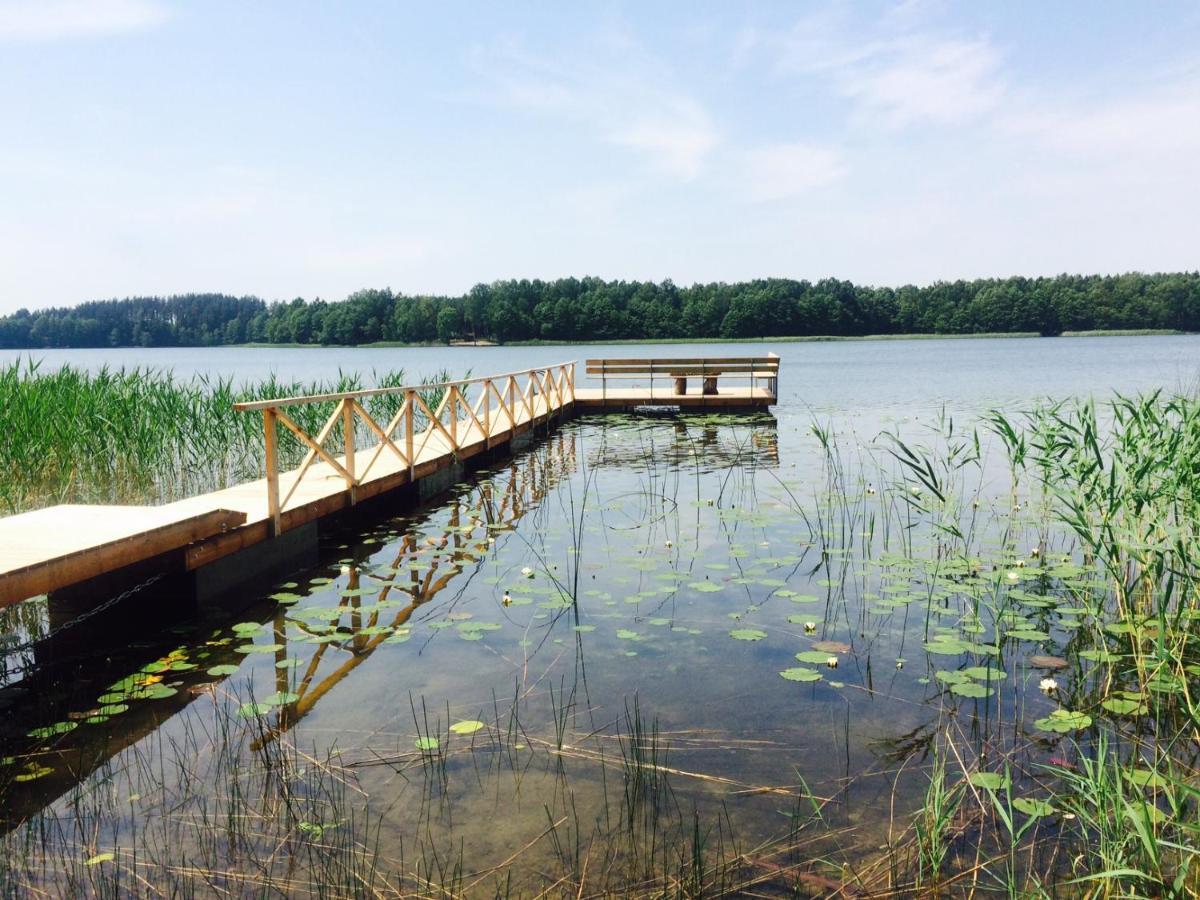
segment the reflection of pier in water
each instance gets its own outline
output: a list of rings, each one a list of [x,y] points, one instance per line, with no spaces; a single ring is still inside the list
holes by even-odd
[[[439,537],[426,537],[422,543],[414,532],[403,535],[390,566],[368,571],[357,565],[349,567],[347,591],[360,591],[363,577],[380,582],[379,596],[364,608],[362,595],[342,597],[338,606],[351,616],[347,641],[319,644],[294,691],[300,698],[279,708],[275,722],[253,745],[256,750],[288,730],[312,710],[318,701],[363,663],[386,641],[406,626],[414,613],[444,591],[466,567],[483,559],[489,551],[490,532],[510,529],[545,497],[575,466],[576,433],[558,432],[523,460],[490,471],[507,471],[509,476],[498,499],[491,481],[477,487],[477,505],[466,508],[459,497],[450,505],[450,516]],[[275,619],[274,643],[283,645],[276,653],[276,662],[287,659],[287,626],[288,622],[319,638],[310,625],[282,612]],[[346,659],[318,680],[317,673],[332,650],[349,653]],[[277,668],[276,690],[282,693],[291,691],[286,668]],[[381,610],[378,605],[390,599],[393,592],[403,597],[402,606]],[[380,623],[381,613],[394,611],[389,622]],[[428,568],[413,568],[408,563],[428,561]],[[398,579],[407,570],[407,584]],[[464,521],[464,514],[479,510]],[[377,633],[381,624],[389,630]]]
[[[766,413],[752,417],[690,416],[640,419],[638,427],[631,427],[627,418],[612,423],[598,419],[592,426],[595,435],[588,456],[588,466],[638,469],[664,462],[689,466],[697,464],[705,471],[741,467],[777,467],[779,463],[778,426],[775,417]]]
[[[476,485],[452,493],[447,521],[433,535],[416,533],[447,507],[445,503],[397,521],[408,529],[393,545],[396,553],[388,566],[349,565],[347,591],[360,589],[365,581],[381,583],[377,598],[365,604],[362,596],[339,597],[340,620],[349,612],[349,624],[335,627],[336,639],[318,645],[294,688],[289,683],[289,669],[277,669],[277,691],[297,693],[300,698],[273,711],[273,720],[251,745],[256,751],[297,724],[320,700],[364,662],[421,607],[428,604],[488,554],[492,533],[513,528],[575,469],[577,434],[572,430],[555,433],[531,449],[505,462],[479,471]],[[39,694],[35,686],[19,684],[6,689],[9,705],[0,735],[0,757],[11,757],[23,764],[27,757],[54,770],[48,776],[16,785],[10,779],[20,771],[15,764],[0,769],[0,784],[7,803],[0,815],[0,831],[10,830],[63,795],[110,759],[130,748],[226,679],[202,675],[191,680],[184,676],[177,695],[166,700],[134,701],[128,711],[109,720],[114,728],[98,739],[95,729],[79,729],[61,737],[52,750],[38,750],[25,731],[44,720],[20,715],[18,706]],[[319,637],[320,631],[296,616],[296,607],[278,606],[271,621],[274,642],[285,646],[274,654],[277,662],[288,658],[288,624]],[[238,662],[235,652],[226,649],[206,663]],[[398,597],[402,602],[385,610],[391,617],[384,623],[378,603]],[[110,676],[93,687],[92,694],[101,693]],[[408,566],[417,559],[423,564],[420,570]],[[333,667],[322,675],[320,669],[328,662]],[[378,552],[376,545],[357,548]]]

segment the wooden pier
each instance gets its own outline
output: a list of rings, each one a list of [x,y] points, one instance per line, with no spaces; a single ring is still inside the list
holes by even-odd
[[[62,505],[0,519],[0,608],[162,559],[183,572],[195,572],[370,500],[404,488],[423,488],[426,494],[443,489],[460,476],[464,462],[482,453],[510,451],[524,435],[585,411],[669,405],[688,410],[762,409],[776,403],[779,359],[772,355],[764,358],[588,360],[587,373],[600,379],[600,387],[577,387],[574,362],[497,375],[431,384],[274,399],[236,405],[237,410],[262,417],[264,432],[264,478],[157,507]],[[333,411],[314,434],[297,424],[294,408],[315,404],[333,405]],[[280,470],[281,444],[304,452],[297,467]],[[378,410],[394,410],[386,419]],[[253,570],[252,559],[240,567]]]

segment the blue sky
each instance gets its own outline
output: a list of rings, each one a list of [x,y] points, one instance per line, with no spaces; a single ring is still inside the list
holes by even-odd
[[[1200,6],[1194,3],[609,3],[453,4],[0,0],[0,312],[113,296],[201,291],[335,298],[369,285],[409,292],[461,292],[480,280],[587,275],[686,282],[774,276],[895,284],[961,277],[1194,269],[1200,265]]]

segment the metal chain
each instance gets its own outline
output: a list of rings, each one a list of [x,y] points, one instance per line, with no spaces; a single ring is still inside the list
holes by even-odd
[[[72,619],[43,636],[13,647],[0,647],[0,653],[7,657],[17,655],[33,649],[38,645],[54,638],[66,631],[77,626],[147,588],[165,577],[166,573],[158,573],[102,603]]]

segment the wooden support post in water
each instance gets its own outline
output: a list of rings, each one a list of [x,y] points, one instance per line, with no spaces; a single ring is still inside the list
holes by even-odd
[[[492,383],[490,379],[486,379],[483,384],[482,421],[485,433],[486,448],[491,449],[492,443],[492,433],[490,415],[490,395],[492,387]]]
[[[355,476],[355,441],[354,437],[355,425],[353,402],[349,398],[342,400],[343,427],[345,443],[345,462],[344,466],[349,477],[347,481],[351,505],[356,503],[356,492],[357,480]]]
[[[277,443],[277,423],[274,408],[267,407],[263,409],[265,444],[265,462],[268,500],[268,511],[274,536],[278,537],[281,533],[281,519]]]
[[[415,460],[414,455],[414,420],[416,407],[415,398],[415,391],[409,389],[406,393],[405,438],[405,454],[408,461],[408,475],[410,484],[414,477]]]

